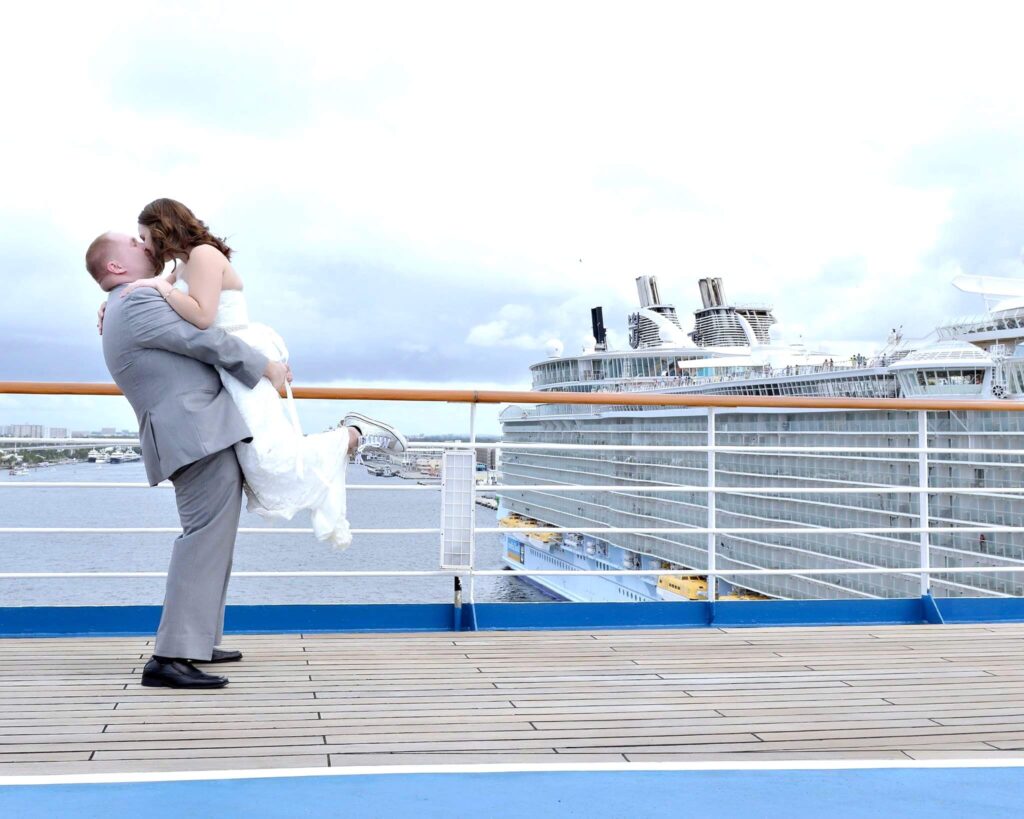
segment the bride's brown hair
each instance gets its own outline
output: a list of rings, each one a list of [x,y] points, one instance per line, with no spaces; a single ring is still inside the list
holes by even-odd
[[[208,244],[214,246],[230,260],[232,251],[223,240],[212,235],[205,223],[201,220],[185,205],[175,200],[167,198],[159,198],[146,205],[138,216],[138,223],[149,228],[152,236],[154,259],[159,269],[169,260],[181,255],[187,260],[192,249],[199,245]]]

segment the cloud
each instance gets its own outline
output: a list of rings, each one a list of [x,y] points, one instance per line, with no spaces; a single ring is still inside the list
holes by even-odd
[[[1020,150],[1021,129],[994,128],[991,123],[960,123],[952,132],[938,136],[911,156],[902,170],[903,177],[917,187],[943,191],[948,199],[948,217],[939,239],[927,255],[930,265],[954,265],[971,274],[1021,276],[1021,250],[1024,243],[1024,160]]]
[[[522,4],[501,16],[485,5],[225,4],[191,3],[148,7],[127,3],[69,8],[55,21],[47,9],[21,3],[5,19],[15,36],[0,54],[5,110],[19,112],[0,153],[0,283],[3,287],[0,379],[107,380],[92,319],[102,295],[81,269],[84,247],[108,226],[129,229],[143,204],[160,195],[184,200],[235,248],[254,319],[273,325],[287,339],[301,383],[523,383],[551,337],[575,353],[590,334],[589,308],[602,304],[612,346],[625,347],[626,316],[636,308],[635,276],[654,273],[688,329],[701,275],[722,275],[730,299],[773,302],[781,324],[799,328],[808,346],[879,346],[896,323],[921,336],[949,314],[976,311],[975,302],[947,286],[954,272],[1019,276],[1024,171],[1017,146],[1024,140],[1024,95],[1018,81],[1015,14],[977,3],[969,15],[932,6],[861,4],[856,15],[817,4],[743,5],[642,4],[625,17],[614,5]]]
[[[466,344],[484,347],[509,347],[525,350],[538,350],[544,348],[546,339],[542,339],[528,332],[522,332],[523,328],[532,326],[535,312],[525,305],[513,304],[505,304],[498,312],[498,318],[472,327],[466,338]]]

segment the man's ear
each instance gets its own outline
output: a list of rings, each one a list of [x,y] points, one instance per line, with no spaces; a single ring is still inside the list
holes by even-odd
[[[105,269],[107,272],[116,275],[120,275],[128,271],[119,263],[115,259],[107,262]]]

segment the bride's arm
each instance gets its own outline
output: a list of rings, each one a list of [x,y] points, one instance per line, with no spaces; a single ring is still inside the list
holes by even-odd
[[[215,319],[223,282],[224,256],[210,245],[202,245],[192,249],[188,263],[188,294],[173,287],[170,280],[163,278],[145,279],[130,283],[121,294],[123,299],[140,287],[152,287],[157,290],[180,317],[202,330],[209,328]]]

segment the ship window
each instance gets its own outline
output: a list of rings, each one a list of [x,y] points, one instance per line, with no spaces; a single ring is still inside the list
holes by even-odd
[[[915,375],[918,385],[925,387],[956,385],[981,385],[984,380],[985,370],[981,369],[965,370],[916,371]]]

